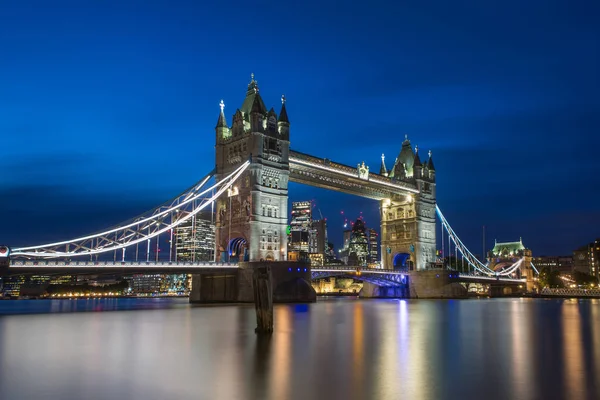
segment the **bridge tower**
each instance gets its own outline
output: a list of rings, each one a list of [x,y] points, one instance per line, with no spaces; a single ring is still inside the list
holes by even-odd
[[[216,178],[217,182],[249,159],[251,164],[233,189],[216,201],[216,257],[218,261],[234,260],[245,261],[254,261],[267,260],[279,261],[287,259],[287,216],[289,169],[289,125],[284,96],[278,117],[273,108],[267,110],[259,92],[258,84],[253,73],[242,106],[234,113],[231,127],[228,126],[224,111],[224,102],[220,104],[221,109],[216,128]]]
[[[388,269],[407,268],[413,270],[423,270],[436,261],[436,188],[435,169],[430,151],[428,159],[424,164],[420,159],[417,147],[413,152],[410,141],[405,137],[401,150],[393,166],[388,172],[382,156],[382,169],[390,178],[414,183],[419,192],[414,195],[398,195],[393,198],[382,200],[380,205],[381,225],[382,267]]]
[[[532,261],[532,254],[531,250],[525,247],[522,242],[521,237],[518,242],[495,242],[494,248],[486,254],[488,255],[489,268],[495,271],[500,271],[522,259],[521,265],[515,273],[517,277],[527,279],[527,291],[529,292],[533,291],[535,286],[533,269],[531,265]]]

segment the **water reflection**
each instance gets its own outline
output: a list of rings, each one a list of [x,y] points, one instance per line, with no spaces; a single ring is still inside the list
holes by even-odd
[[[288,392],[290,385],[289,380],[292,374],[291,367],[292,342],[291,337],[293,331],[292,320],[292,312],[290,307],[276,307],[274,310],[274,321],[277,321],[277,334],[272,337],[263,340],[273,341],[273,344],[277,351],[273,354],[257,354],[257,357],[263,356],[267,359],[273,358],[273,375],[270,381],[271,392],[274,398],[281,399],[285,399],[290,397]],[[257,338],[260,343],[261,338]]]
[[[33,314],[0,316],[0,399],[166,399],[353,399],[523,399],[598,399],[600,394],[597,378],[600,374],[600,302],[596,300],[489,300],[443,301],[405,300],[366,301],[329,299],[310,305],[276,305],[275,310],[275,331],[271,337],[254,335],[255,318],[253,306],[192,307],[181,301],[161,301],[143,304],[98,301],[88,306],[67,301],[42,305],[31,303]],[[71,312],[79,310],[92,311],[101,308],[114,312]]]
[[[589,351],[588,354],[591,359],[589,363],[591,366],[587,367],[586,370],[591,381],[591,387],[589,391],[591,393],[600,392],[600,379],[597,378],[600,374],[600,300],[596,299],[591,301],[587,306],[590,311],[588,314],[586,319],[591,327],[590,331],[585,331],[590,334],[587,338],[591,337],[591,341],[586,339],[585,344],[587,349],[590,345],[590,341],[593,351]]]
[[[532,358],[532,354],[530,350],[529,331],[530,325],[525,322],[530,319],[529,310],[524,304],[523,299],[515,299],[511,301],[509,315],[511,316],[509,329],[508,330],[510,337],[512,353],[512,358],[511,362],[512,366],[510,370],[514,391],[512,398],[525,399],[531,398],[531,386],[532,378],[531,376],[532,368],[528,367],[528,363]]]
[[[365,372],[364,367],[364,351],[365,341],[364,334],[365,322],[363,316],[363,303],[356,302],[353,309],[352,344],[352,374],[353,386],[357,394],[358,393],[363,393],[364,387],[364,383],[363,381]]]

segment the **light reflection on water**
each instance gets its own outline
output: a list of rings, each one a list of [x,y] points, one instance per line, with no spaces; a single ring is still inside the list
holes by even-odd
[[[145,399],[412,399],[600,399],[600,300],[546,300],[504,299],[455,301],[417,300],[375,300],[325,299],[310,305],[275,305],[275,331],[272,337],[258,337],[254,334],[255,318],[253,306],[194,307],[187,304],[185,299],[113,299],[89,301],[78,300],[0,302],[0,368],[0,399]],[[18,310],[20,314],[7,314],[7,310]]]

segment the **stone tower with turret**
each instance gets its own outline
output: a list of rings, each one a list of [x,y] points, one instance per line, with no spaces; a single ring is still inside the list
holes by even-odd
[[[242,106],[234,113],[231,126],[228,126],[224,111],[225,104],[221,102],[221,109],[216,128],[216,177],[217,183],[246,161],[250,160],[250,166],[230,191],[216,201],[216,233],[217,261],[229,260],[250,261],[268,260],[278,261],[287,259],[287,238],[286,234],[289,172],[289,123],[284,96],[282,96],[282,105],[278,116],[272,107],[268,112],[259,91],[258,83],[252,75]]]
[[[422,162],[417,148],[413,151],[407,136],[402,145],[401,150],[391,169],[387,169],[383,154],[380,173],[395,180],[414,183],[419,192],[413,195],[399,195],[391,199],[382,200],[380,205],[381,229],[382,267],[388,269],[396,269],[405,268],[413,270],[425,270],[436,261],[436,184],[435,169],[430,151],[428,161]]]

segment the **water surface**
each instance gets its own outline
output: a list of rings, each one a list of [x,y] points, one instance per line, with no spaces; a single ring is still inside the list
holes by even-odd
[[[322,299],[314,305],[275,305],[275,331],[271,338],[259,338],[254,334],[255,318],[253,306],[189,306],[186,299],[122,299],[86,300],[0,301],[0,389],[0,399],[92,400],[109,399],[228,399],[456,399],[600,399],[600,300],[491,299],[487,300],[358,300],[346,299]]]

